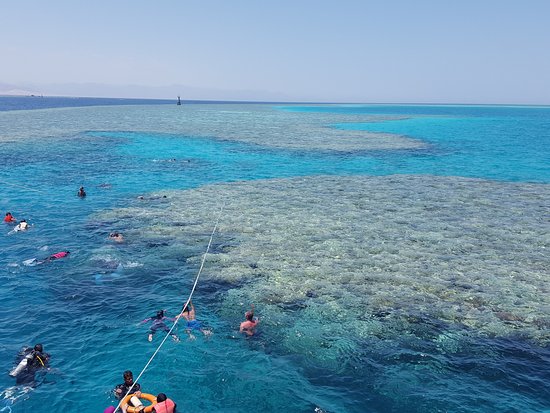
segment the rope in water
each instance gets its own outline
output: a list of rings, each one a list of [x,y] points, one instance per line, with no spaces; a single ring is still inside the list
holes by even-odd
[[[35,189],[27,186],[10,183],[3,180],[0,180],[0,182],[4,184],[9,186],[21,188],[30,191],[32,191],[44,194],[48,194],[48,192],[40,190]]]
[[[225,201],[221,207],[214,227],[212,232],[205,252],[203,255],[201,263],[196,277],[192,288],[188,298],[182,309],[186,307],[191,300],[196,288],[201,273],[203,269],[208,252],[212,243],[213,238],[218,226],[223,210],[225,206]],[[138,383],[139,380],[147,369],[165,342],[172,333],[174,329],[179,321],[180,317],[178,316],[174,321],[172,326],[163,339],[155,351],[137,377],[134,381],[134,384]],[[132,385],[124,396],[121,397],[115,409],[115,411],[120,407],[122,402],[130,393],[132,389],[133,385]]]

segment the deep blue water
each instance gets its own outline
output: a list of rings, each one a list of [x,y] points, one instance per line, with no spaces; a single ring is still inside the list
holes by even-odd
[[[463,176],[515,182],[550,183],[550,108],[469,106],[284,106],[284,111],[405,115],[408,119],[373,123],[333,124],[336,128],[395,133],[427,142],[427,149],[346,153],[276,149],[242,143],[165,133],[126,131],[86,131],[56,139],[55,145],[41,137],[3,145],[0,151],[0,208],[34,224],[29,232],[0,236],[2,280],[0,291],[3,313],[0,326],[2,371],[10,370],[15,352],[23,345],[42,340],[51,354],[54,370],[36,390],[24,396],[19,388],[13,391],[20,397],[11,408],[13,412],[41,411],[46,404],[61,412],[76,406],[84,411],[100,411],[112,402],[108,393],[126,368],[139,372],[154,348],[145,339],[147,329],[135,325],[162,305],[173,314],[188,292],[197,267],[183,261],[155,256],[155,246],[136,240],[115,247],[106,241],[107,234],[119,224],[98,219],[102,212],[119,207],[139,207],[137,196],[161,189],[188,189],[219,182],[325,174],[349,175],[424,174]],[[204,285],[195,298],[200,317],[214,327],[214,339],[176,344],[170,342],[141,384],[172,394],[185,411],[312,411],[316,405],[332,412],[472,412],[532,412],[550,409],[550,354],[548,348],[518,339],[480,339],[469,344],[479,352],[432,356],[429,342],[365,340],[359,364],[339,375],[278,352],[275,343],[233,339],[236,320],[224,319],[217,308],[216,285]],[[52,98],[0,98],[0,111],[105,105],[161,104],[175,102]],[[32,268],[21,265],[24,259],[45,256],[63,249],[72,250],[70,259]],[[385,389],[377,388],[377,377],[393,374]],[[13,379],[5,374],[0,378],[1,389],[13,387]],[[81,184],[89,191],[86,200],[74,195]],[[189,256],[202,254],[209,236],[204,241]],[[424,385],[434,389],[426,398],[422,397]]]
[[[317,107],[283,108],[290,111],[342,113],[406,116],[406,119],[380,122],[335,124],[334,126],[343,130],[362,130],[395,134],[418,139],[430,145],[427,149],[411,151],[403,156],[396,156],[391,152],[385,151],[375,155],[378,163],[370,173],[379,174],[402,173],[407,174],[415,173],[451,176],[462,176],[511,181],[550,183],[550,107],[470,106],[384,106],[336,107]],[[356,158],[352,161],[362,162],[362,158]]]
[[[0,111],[25,110],[71,107],[101,106],[112,105],[152,105],[175,104],[176,100],[146,99],[114,98],[79,98],[57,97],[25,96],[0,96]]]

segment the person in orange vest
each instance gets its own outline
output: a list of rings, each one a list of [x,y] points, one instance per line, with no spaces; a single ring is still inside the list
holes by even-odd
[[[157,396],[157,403],[154,405],[153,412],[158,413],[176,413],[176,404],[163,393],[159,393]]]
[[[16,220],[12,215],[10,212],[7,212],[4,218],[4,222],[7,223],[15,223],[16,221]]]

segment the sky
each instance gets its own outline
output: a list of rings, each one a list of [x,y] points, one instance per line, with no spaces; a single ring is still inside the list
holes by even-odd
[[[0,14],[0,94],[36,94],[66,96],[118,97],[183,99],[276,101],[295,102],[550,104],[550,0],[308,0],[100,0],[86,1],[64,0],[18,0],[1,2]]]

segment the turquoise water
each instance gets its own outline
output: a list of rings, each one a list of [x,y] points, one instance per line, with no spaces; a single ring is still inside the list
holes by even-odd
[[[172,316],[187,298],[223,199],[227,202],[213,246],[213,254],[194,298],[199,318],[215,331],[212,337],[166,344],[140,382],[147,392],[166,392],[185,411],[273,412],[278,411],[313,412],[317,406],[328,412],[491,412],[496,411],[525,412],[550,410],[549,326],[547,301],[549,261],[543,250],[549,246],[550,108],[431,106],[285,106],[227,104],[223,105],[158,105],[45,109],[0,112],[0,208],[32,223],[30,231],[8,235],[8,225],[0,238],[3,316],[0,327],[2,370],[8,372],[19,347],[41,341],[52,356],[52,370],[32,392],[17,387],[7,374],[1,376],[0,387],[11,411],[101,411],[112,402],[110,391],[127,368],[137,375],[161,339],[147,343],[147,327],[137,323],[163,307]],[[430,313],[415,297],[415,288],[421,290],[423,302],[443,292],[430,290],[443,268],[421,270],[430,281],[384,297],[358,290],[362,276],[391,267],[403,275],[426,258],[419,246],[395,254],[400,235],[374,246],[368,238],[394,224],[398,235],[405,228],[428,232],[434,245],[446,245],[448,263],[467,249],[460,279],[451,281],[467,291],[482,291],[483,307],[493,307],[499,324],[479,313],[463,318],[448,314],[465,296],[448,305],[431,304],[438,312]],[[339,149],[311,139],[320,130],[347,133],[378,132],[423,143],[417,147]],[[322,273],[350,271],[349,277],[328,287],[324,278],[303,297],[282,297],[285,291],[298,291],[300,287],[286,284],[285,271],[320,276],[314,266],[327,262]],[[511,286],[473,281],[485,261],[493,262],[488,271],[526,274],[525,285],[537,285],[536,293]],[[433,210],[451,208],[449,222],[470,220],[454,234],[429,222],[437,213],[417,222],[417,202]],[[238,325],[249,302],[254,301],[263,320],[259,335],[250,340],[238,336]],[[23,261],[65,249],[71,250],[71,258],[37,266],[24,266]],[[510,237],[510,242],[493,250],[486,244],[476,248],[450,241],[469,231],[468,245]],[[354,181],[332,181],[324,177],[381,177],[365,187]],[[345,263],[333,267],[340,237],[345,244]],[[106,238],[113,229],[123,232],[127,241],[116,246]],[[461,197],[469,200],[465,212],[448,206]],[[327,224],[307,226],[311,239],[300,238],[309,219]],[[301,198],[318,207],[299,214]],[[75,192],[83,184],[89,196],[79,200]],[[377,214],[381,227],[359,215]],[[297,241],[313,240],[310,250],[301,250]],[[329,327],[324,316],[350,328]],[[514,231],[492,235],[501,224]],[[406,285],[405,279],[378,284]],[[504,215],[484,211],[492,205]],[[231,187],[208,187],[220,183],[233,183]],[[339,311],[324,315],[328,305]],[[367,261],[380,253],[380,262]],[[250,189],[242,182],[258,182]],[[307,176],[313,183],[299,184]],[[307,138],[307,145],[293,145]],[[369,328],[358,327],[365,319]]]

